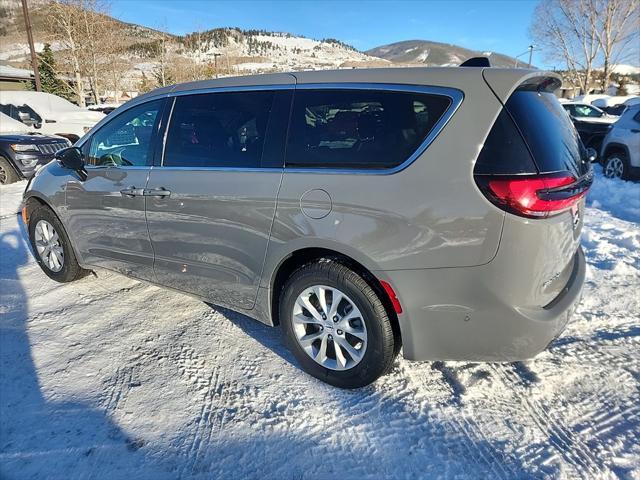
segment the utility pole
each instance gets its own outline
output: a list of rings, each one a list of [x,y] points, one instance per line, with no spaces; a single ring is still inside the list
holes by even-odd
[[[532,58],[532,54],[535,47],[536,46],[532,44],[528,46],[529,50],[529,56],[528,67],[531,68]]]
[[[39,71],[38,66],[37,58],[35,50],[29,12],[27,2],[27,0],[22,0],[22,4],[23,12],[30,50],[32,67],[34,72],[36,91],[42,91]]]
[[[218,78],[218,63],[217,58],[223,54],[220,53],[214,53],[214,62],[215,74],[215,78]]]

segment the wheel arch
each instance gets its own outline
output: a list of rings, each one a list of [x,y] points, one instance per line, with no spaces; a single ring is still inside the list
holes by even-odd
[[[19,179],[23,179],[25,177],[24,176],[20,170],[18,169],[14,163],[4,152],[0,151],[0,158],[3,158],[9,166],[17,175]]]
[[[602,157],[603,165],[607,158],[611,153],[618,151],[622,151],[626,156],[628,160],[630,158],[628,146],[624,144],[616,142],[611,142],[613,143],[608,143],[605,147],[603,156]]]
[[[65,230],[65,232],[69,241],[74,254],[77,260],[82,267],[82,262],[75,244],[64,223],[63,218],[60,213],[45,196],[36,191],[29,191],[27,196],[23,199],[22,206],[25,209],[21,212],[24,224],[28,233],[28,222],[31,215],[36,209],[42,206],[49,208],[58,219]]]
[[[308,263],[325,258],[329,258],[346,266],[360,275],[376,293],[382,302],[392,325],[396,346],[396,354],[401,344],[401,337],[399,320],[391,300],[377,277],[373,274],[371,270],[351,256],[335,249],[322,247],[304,247],[293,251],[281,259],[271,274],[269,286],[269,305],[272,322],[274,326],[279,324],[278,310],[280,297],[285,282],[295,270]]]

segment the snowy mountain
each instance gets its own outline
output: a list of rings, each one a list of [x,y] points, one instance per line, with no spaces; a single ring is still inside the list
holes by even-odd
[[[351,46],[335,39],[316,40],[283,32],[270,32],[262,30],[242,30],[238,28],[219,28],[202,32],[194,32],[178,39],[184,47],[184,54],[198,61],[214,61],[215,56],[226,57],[220,61],[232,62],[236,69],[240,71],[258,72],[326,68],[339,68],[363,66],[387,66],[389,62],[360,52]]]
[[[456,66],[468,59],[477,56],[488,56],[493,66],[504,67],[515,67],[516,59],[499,53],[474,51],[455,45],[423,40],[407,40],[373,48],[365,52],[366,54],[384,59],[396,64],[414,65],[416,64],[432,66]],[[517,63],[523,66],[523,59]]]

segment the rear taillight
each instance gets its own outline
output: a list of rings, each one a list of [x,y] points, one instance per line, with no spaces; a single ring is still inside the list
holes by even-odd
[[[506,211],[522,216],[532,218],[545,218],[560,213],[574,206],[587,192],[593,180],[591,172],[577,180],[573,175],[564,174],[547,176],[543,175],[500,176],[480,175],[475,176],[478,185],[485,195],[493,204]]]

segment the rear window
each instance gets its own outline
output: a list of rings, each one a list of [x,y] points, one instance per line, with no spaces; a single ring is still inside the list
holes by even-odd
[[[392,168],[401,164],[415,152],[448,108],[451,102],[448,97],[423,93],[350,89],[346,90],[317,89],[296,91],[287,146],[286,165],[292,167],[378,169]]]
[[[588,171],[588,164],[584,147],[571,121],[553,93],[528,90],[517,90],[510,97],[506,104],[506,108],[514,120],[532,154],[534,162],[541,173],[561,171],[567,171],[579,177]]]

